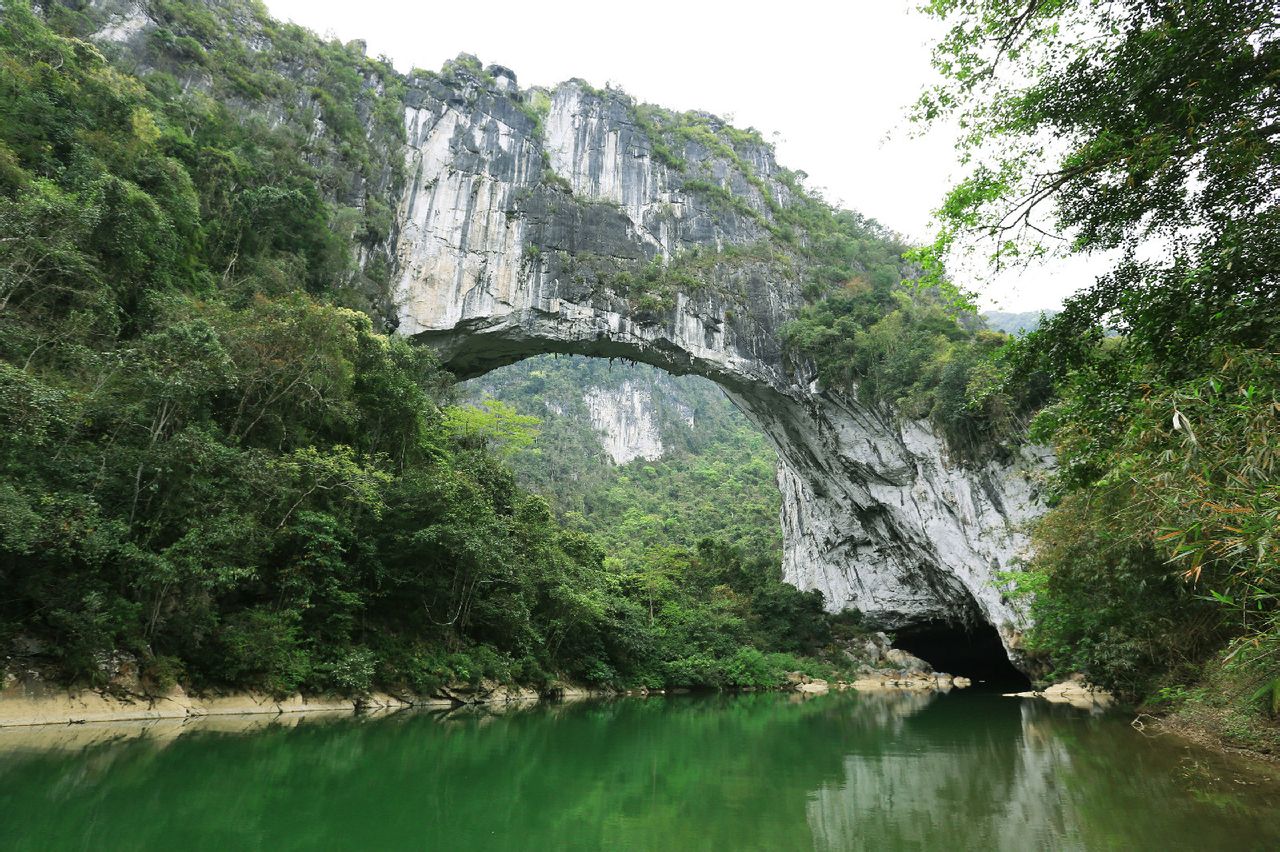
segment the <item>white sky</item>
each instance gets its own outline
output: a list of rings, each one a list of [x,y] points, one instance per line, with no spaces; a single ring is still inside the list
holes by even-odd
[[[677,110],[700,109],[731,118],[737,126],[754,126],[776,143],[779,162],[810,174],[809,187],[822,189],[828,200],[859,210],[918,242],[930,237],[929,220],[955,170],[952,135],[944,128],[912,139],[905,112],[932,76],[928,49],[940,27],[914,10],[915,0],[794,1],[787,3],[651,0],[639,4],[582,0],[413,3],[398,0],[264,0],[273,15],[343,40],[364,39],[371,55],[387,55],[402,72],[416,66],[435,70],[462,51],[513,69],[522,86],[549,85],[578,76],[600,87],[609,81],[641,100]],[[1056,306],[1062,297],[1088,281],[1088,263],[1072,262],[984,283],[962,282],[982,293],[984,306],[1008,310],[1030,310]]]

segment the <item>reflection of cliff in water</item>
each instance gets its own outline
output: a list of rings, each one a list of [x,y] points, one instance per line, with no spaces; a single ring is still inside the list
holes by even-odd
[[[807,809],[816,849],[862,848],[869,840],[892,847],[925,848],[928,842],[950,834],[989,849],[1043,849],[1066,828],[1058,818],[1049,821],[1056,829],[1046,838],[1014,828],[1045,823],[1043,811],[1058,806],[1052,778],[1069,759],[1051,737],[1031,740],[1021,735],[1022,711],[1018,702],[1008,700],[990,705],[983,725],[958,727],[952,718],[941,725],[926,708],[906,721],[901,730],[876,751],[845,754],[843,781],[818,788]]]
[[[1206,771],[1204,752],[1192,756],[1175,742],[1146,740],[1116,717],[1100,717],[1039,701],[1002,699],[997,696],[964,696],[962,704],[946,697],[885,695],[885,704],[897,703],[898,721],[886,725],[886,737],[875,749],[849,751],[844,755],[842,781],[820,785],[811,795],[806,810],[814,848],[822,850],[936,848],[941,838],[951,838],[955,847],[1003,850],[1125,848],[1195,849],[1222,848],[1222,805],[1241,791],[1230,765]],[[1277,848],[1280,832],[1260,817],[1277,804],[1275,788],[1256,790],[1257,798],[1230,803],[1236,817],[1257,807],[1258,831],[1243,848]]]

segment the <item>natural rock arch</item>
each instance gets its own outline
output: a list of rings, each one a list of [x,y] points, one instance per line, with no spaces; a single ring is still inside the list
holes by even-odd
[[[803,302],[797,281],[780,273],[766,250],[776,209],[789,203],[794,188],[784,180],[768,146],[757,140],[725,142],[691,133],[676,152],[656,143],[640,112],[623,96],[570,82],[548,92],[520,93],[510,70],[494,67],[411,79],[405,115],[407,179],[396,219],[394,301],[399,331],[437,349],[445,366],[466,379],[532,355],[552,352],[623,358],[712,379],[771,438],[779,453],[785,578],[799,587],[822,589],[832,610],[853,605],[886,629],[925,621],[982,619],[995,626],[1012,653],[1025,617],[999,590],[996,572],[1009,567],[1027,542],[1021,527],[1040,510],[1035,485],[1049,454],[1034,446],[975,468],[951,462],[939,437],[924,422],[900,420],[847,394],[821,388],[808,364],[790,362],[782,348],[780,329]],[[658,294],[634,286],[637,278],[691,256],[699,259],[700,278],[677,276]]]

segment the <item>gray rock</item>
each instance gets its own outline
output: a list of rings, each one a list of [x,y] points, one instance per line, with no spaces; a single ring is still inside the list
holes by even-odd
[[[1008,637],[1027,622],[1025,613],[1000,594],[995,572],[1008,568],[1028,543],[1022,527],[1041,510],[1036,485],[1051,456],[1044,448],[1028,447],[974,469],[951,461],[939,436],[926,422],[899,419],[816,382],[813,366],[784,359],[779,330],[804,302],[797,283],[764,263],[736,262],[713,271],[715,286],[677,294],[665,308],[638,304],[611,283],[618,272],[686,251],[759,242],[766,234],[753,217],[713,210],[705,198],[683,189],[684,176],[660,162],[620,96],[599,97],[570,82],[554,89],[542,132],[506,98],[483,94],[463,102],[429,87],[411,92],[406,110],[408,185],[400,203],[395,294],[400,331],[436,348],[446,366],[466,378],[535,354],[557,352],[624,358],[711,378],[772,438],[779,452],[785,578],[802,589],[820,588],[833,612],[854,606],[887,630],[936,618],[981,617]],[[724,185],[763,220],[770,212],[762,194],[717,154],[690,143],[682,153],[692,172],[723,175]],[[744,153],[778,204],[789,197],[767,146]],[[561,184],[553,187],[542,179],[544,156]]]
[[[884,660],[890,666],[900,671],[915,673],[933,673],[933,667],[925,661],[901,649],[891,648],[884,655]]]
[[[931,620],[983,619],[997,628],[1016,663],[1015,635],[1028,624],[1025,610],[1002,595],[996,573],[1011,567],[1027,546],[1026,523],[1042,511],[1037,482],[1053,459],[1044,447],[1024,446],[974,468],[956,463],[933,428],[820,384],[813,364],[788,358],[780,331],[804,303],[801,271],[757,251],[713,264],[701,284],[649,299],[623,283],[648,267],[686,253],[766,244],[776,209],[793,199],[769,145],[742,139],[709,147],[696,136],[666,138],[658,149],[626,97],[567,82],[550,91],[549,113],[537,116],[510,70],[490,65],[487,74],[405,78],[403,150],[379,137],[380,153],[407,166],[387,250],[393,277],[386,325],[437,349],[444,364],[464,379],[532,355],[553,352],[624,358],[712,379],[771,438],[779,453],[785,579],[803,589],[820,589],[831,611],[854,607],[884,630]],[[142,63],[155,22],[135,0],[93,0],[105,23],[95,39]],[[367,196],[396,193],[393,169],[381,168],[370,186],[355,186],[335,201],[362,209]],[[247,41],[270,38],[258,25],[244,21]],[[694,179],[719,186],[716,193],[697,188]],[[369,91],[385,84],[370,76]]]

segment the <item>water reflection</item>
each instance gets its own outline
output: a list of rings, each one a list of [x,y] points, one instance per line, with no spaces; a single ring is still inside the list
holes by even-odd
[[[1051,849],[1276,849],[1280,840],[1274,821],[1280,791],[1262,767],[1249,767],[1171,739],[1154,742],[1135,733],[1122,718],[1034,700],[1010,700],[991,695],[971,695],[952,705],[923,707],[882,747],[845,753],[842,780],[820,786],[806,808],[815,849],[936,848],[945,838],[960,848],[1004,850]],[[1188,764],[1216,768],[1196,775],[1187,771]]]
[[[366,848],[376,845],[463,849],[593,849],[1276,848],[1280,843],[1273,817],[1279,801],[1274,784],[1238,785],[1230,772],[1210,765],[1205,754],[1136,735],[1123,720],[994,694],[831,694],[796,703],[783,694],[662,698],[507,707],[502,716],[473,710],[400,713],[386,718],[301,717],[209,719],[194,727],[151,725],[124,741],[125,732],[61,734],[58,743],[21,742],[0,730],[0,846],[19,849]],[[238,724],[255,726],[250,734],[225,730]]]

